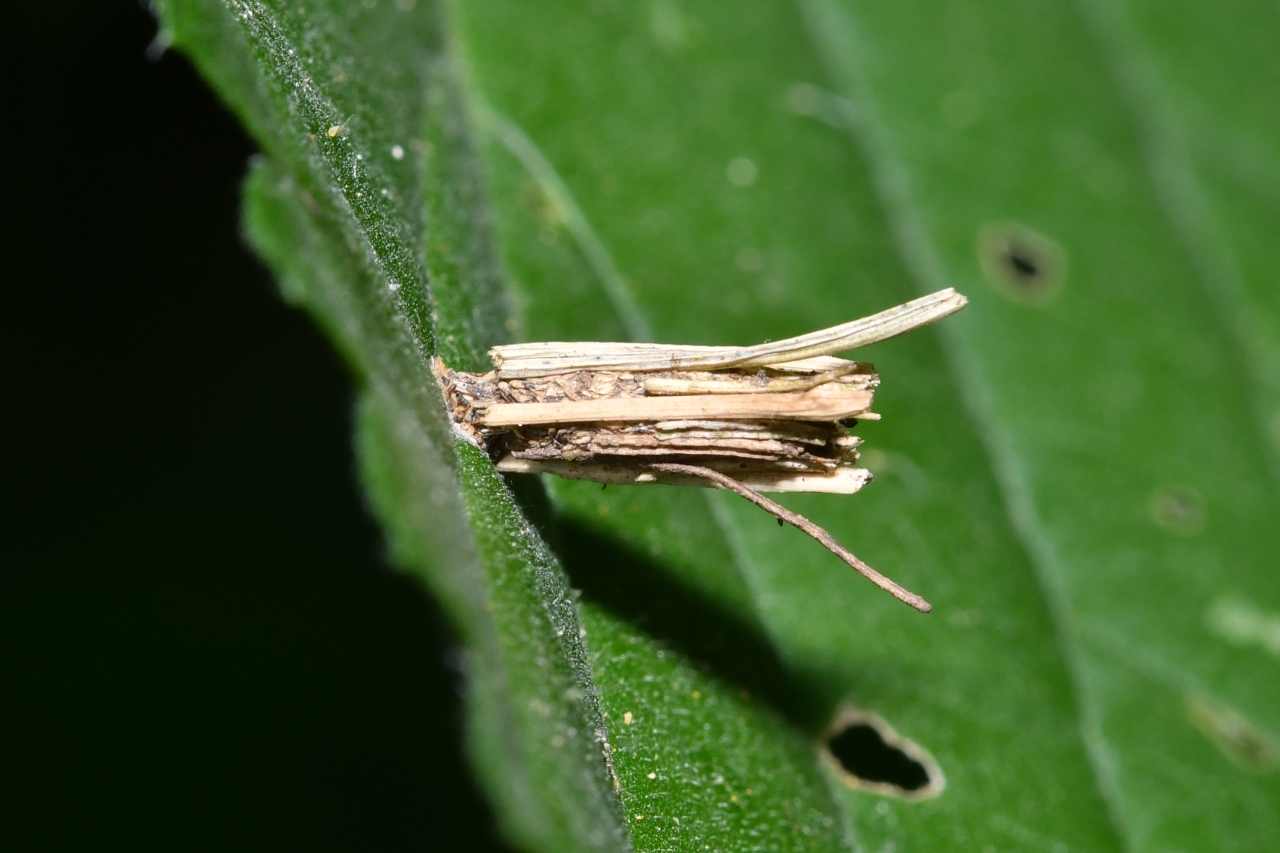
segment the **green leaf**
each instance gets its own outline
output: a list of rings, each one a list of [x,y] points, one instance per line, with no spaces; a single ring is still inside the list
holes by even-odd
[[[198,63],[264,146],[246,195],[247,232],[288,296],[317,315],[363,380],[359,438],[363,477],[398,564],[420,576],[449,609],[467,652],[469,733],[476,765],[511,839],[528,850],[1265,849],[1280,829],[1279,579],[1270,569],[1280,518],[1280,312],[1269,277],[1279,194],[1273,12],[1115,2],[882,4],[863,0],[448,3],[372,0],[359,4],[165,1],[165,32]],[[454,368],[483,368],[485,348],[508,337],[747,345],[828,326],[953,284],[973,305],[938,328],[869,348],[885,380],[876,403],[885,420],[860,427],[877,481],[859,496],[794,495],[785,500],[937,608],[926,618],[879,593],[813,543],[723,492],[499,478],[480,452],[452,436],[426,362],[437,352]],[[881,720],[937,762],[941,794],[914,801],[855,788],[819,755],[827,726],[851,709]]]

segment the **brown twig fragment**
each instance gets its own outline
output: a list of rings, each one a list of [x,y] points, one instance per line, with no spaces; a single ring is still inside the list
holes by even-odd
[[[867,565],[838,543],[826,530],[802,516],[794,513],[726,475],[706,467],[675,463],[652,463],[648,467],[661,472],[701,477],[738,494],[770,513],[780,520],[792,524],[819,542],[872,582],[898,599],[921,612],[928,613],[933,607],[924,598],[907,590]]]

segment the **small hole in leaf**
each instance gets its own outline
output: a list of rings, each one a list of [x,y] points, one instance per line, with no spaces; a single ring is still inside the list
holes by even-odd
[[[1028,253],[1024,253],[1020,246],[1010,245],[1005,250],[1004,258],[1014,275],[1026,282],[1033,282],[1040,274],[1040,267],[1036,259]]]
[[[1053,300],[1061,290],[1066,277],[1066,254],[1058,244],[1048,237],[1026,226],[1011,222],[991,222],[981,228],[977,243],[977,252],[984,275],[995,289],[1013,301],[1030,305],[1043,305]]]
[[[945,783],[940,768],[930,755],[918,745],[900,736],[884,721],[873,714],[845,707],[840,710],[828,731],[823,747],[823,757],[848,787],[913,800],[927,799],[941,793]]]

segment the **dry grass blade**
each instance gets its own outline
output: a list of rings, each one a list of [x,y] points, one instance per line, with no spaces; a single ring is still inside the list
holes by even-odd
[[[941,319],[963,308],[967,303],[966,297],[948,288],[864,318],[792,338],[748,347],[677,346],[656,344],[544,342],[498,346],[489,351],[498,376],[502,379],[543,376],[580,370],[618,369],[642,372],[684,368],[708,369],[751,368],[829,355],[891,338]]]

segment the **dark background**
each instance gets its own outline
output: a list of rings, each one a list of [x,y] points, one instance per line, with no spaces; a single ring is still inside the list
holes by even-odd
[[[0,764],[7,791],[0,795],[0,847],[7,849],[498,849],[489,812],[465,767],[457,677],[447,666],[450,631],[417,585],[387,566],[378,530],[362,504],[352,462],[352,384],[342,364],[308,319],[281,304],[267,273],[238,239],[239,183],[254,146],[179,54],[147,59],[155,21],[133,0],[4,5],[4,305],[4,564],[0,594]]]

